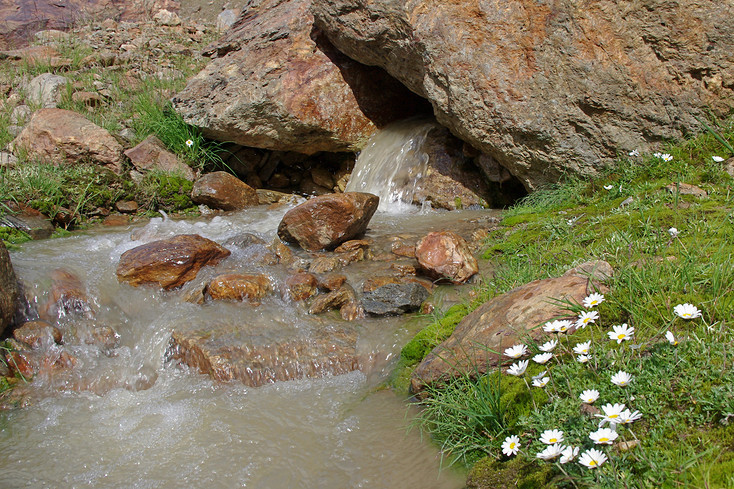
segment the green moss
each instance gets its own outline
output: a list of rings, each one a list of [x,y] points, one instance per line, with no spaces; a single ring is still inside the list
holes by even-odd
[[[414,336],[412,340],[405,345],[401,351],[401,357],[409,365],[414,364],[419,362],[436,346],[451,335],[456,326],[469,311],[466,305],[461,304],[450,307],[443,317],[430,324]]]
[[[141,183],[141,187],[146,197],[144,206],[150,209],[162,209],[168,211],[184,211],[195,206],[190,197],[193,186],[193,183],[180,176],[173,173],[159,172],[148,172]]]
[[[490,457],[485,457],[477,462],[470,471],[467,480],[467,488],[474,489],[492,489],[507,488],[530,489],[549,489],[557,487],[553,482],[553,477],[551,466],[547,464],[542,465],[524,460],[518,457],[502,462]]]
[[[15,245],[23,243],[31,240],[31,237],[26,233],[20,230],[10,227],[6,227],[0,226],[0,239],[4,241],[10,245]]]

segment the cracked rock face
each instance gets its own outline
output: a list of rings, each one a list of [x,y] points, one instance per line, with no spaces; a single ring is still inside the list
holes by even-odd
[[[569,172],[591,175],[619,154],[635,149],[646,150],[656,143],[703,130],[695,118],[710,106],[720,116],[734,107],[734,11],[730,2],[691,0],[664,2],[658,0],[571,2],[492,1],[394,0],[313,0],[315,23],[341,52],[364,64],[382,67],[416,93],[430,100],[438,121],[468,143],[495,159],[532,190]]]
[[[309,12],[310,0],[259,0],[248,4],[235,23],[220,40],[209,48],[208,54],[215,58],[207,67],[190,81],[185,89],[173,99],[174,106],[187,122],[200,128],[208,137],[252,147],[313,154],[322,151],[358,151],[378,127],[415,113],[414,106],[423,103],[380,68],[364,66],[336,51],[313,24],[313,17]]]

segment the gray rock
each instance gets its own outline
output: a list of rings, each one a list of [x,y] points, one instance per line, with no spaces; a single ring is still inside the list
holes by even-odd
[[[231,9],[225,9],[217,16],[216,27],[217,31],[221,33],[229,29],[235,22],[239,13]]]
[[[20,105],[15,107],[11,113],[10,118],[10,123],[14,125],[22,125],[26,123],[30,119],[32,112],[30,108],[26,105]]]
[[[429,297],[429,293],[423,286],[416,283],[402,283],[400,284],[388,284],[378,288],[364,295],[361,302],[362,306],[367,313],[375,315],[398,315],[417,310],[425,300]]]
[[[35,77],[29,82],[27,90],[27,98],[29,103],[41,106],[43,108],[55,108],[60,101],[63,93],[69,83],[68,78],[50,73],[45,73]]]

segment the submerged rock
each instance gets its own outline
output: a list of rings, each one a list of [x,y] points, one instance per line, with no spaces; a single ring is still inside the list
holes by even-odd
[[[364,295],[361,302],[362,306],[367,313],[375,315],[398,315],[418,310],[423,302],[430,296],[426,288],[416,283],[399,283],[397,284],[386,284]]]
[[[239,380],[246,385],[254,387],[273,382],[344,374],[359,369],[359,363],[356,351],[357,334],[355,329],[346,327],[335,328],[326,326],[314,329],[305,334],[301,332],[279,339],[263,342],[261,335],[243,333],[243,328],[236,325],[216,325],[196,331],[188,332],[174,331],[166,356],[221,381]]]
[[[286,278],[286,291],[289,298],[294,301],[301,301],[309,298],[317,293],[317,288],[318,280],[312,273],[297,273]]]
[[[267,276],[261,274],[257,275],[230,273],[216,276],[207,286],[206,291],[213,300],[237,300],[242,301],[247,299],[251,302],[255,302],[264,297],[270,290],[270,282]]]
[[[122,254],[116,272],[118,281],[128,283],[134,286],[145,284],[157,284],[167,290],[178,287],[195,278],[199,270],[205,265],[215,265],[231,254],[229,250],[210,240],[197,235],[179,235],[172,238],[152,242],[129,250]]]
[[[378,207],[379,199],[376,195],[358,192],[348,192],[341,194],[330,194],[314,197],[287,212],[283,218],[278,228],[278,236],[283,240],[290,243],[297,243],[303,248],[308,250],[331,249],[347,241],[362,235],[366,230],[370,220]]]
[[[478,263],[472,254],[465,240],[457,234],[450,231],[430,232],[418,241],[415,248],[415,256],[422,267],[435,277],[447,279],[457,284],[465,282],[478,272]]]
[[[62,337],[61,331],[56,327],[51,324],[44,321],[39,320],[37,321],[30,321],[25,323],[13,331],[13,335],[15,339],[30,346],[32,348],[47,347],[53,344],[61,343]]]
[[[84,285],[78,276],[74,273],[65,269],[60,268],[52,271],[51,276],[51,280],[52,284],[48,300],[39,313],[43,319],[55,319],[71,316],[90,318],[94,317],[94,312],[87,295]]]
[[[416,368],[411,377],[411,390],[415,393],[422,391],[426,385],[433,384],[463,373],[483,373],[507,360],[500,354],[506,348],[523,341],[528,334],[537,340],[547,334],[539,326],[546,322],[569,315],[568,311],[562,308],[553,301],[568,300],[579,303],[590,293],[601,289],[601,281],[606,281],[612,276],[612,270],[608,263],[596,260],[570,270],[560,277],[534,281],[494,298],[463,318],[450,337],[433,349]]]

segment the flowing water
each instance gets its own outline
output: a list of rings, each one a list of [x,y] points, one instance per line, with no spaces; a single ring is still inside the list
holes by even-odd
[[[190,304],[182,300],[180,291],[165,292],[152,287],[132,287],[117,283],[115,271],[121,253],[146,242],[179,234],[196,233],[221,243],[245,230],[271,241],[286,207],[272,209],[263,206],[245,211],[191,221],[157,218],[137,227],[91,231],[66,238],[28,243],[10,255],[17,274],[27,286],[26,294],[40,306],[49,298],[50,271],[62,267],[79,275],[95,313],[94,318],[62,317],[57,324],[69,338],[82,338],[91,324],[112,326],[120,336],[120,346],[107,352],[79,341],[49,348],[64,349],[78,360],[72,370],[41,374],[31,383],[32,403],[27,407],[0,414],[0,488],[117,488],[240,487],[270,489],[291,488],[452,489],[463,487],[463,475],[440,467],[439,452],[415,430],[408,430],[410,415],[407,401],[382,386],[402,347],[420,325],[405,318],[369,318],[345,324],[336,315],[308,316],[303,305],[291,303],[274,294],[258,306],[241,303]],[[333,321],[336,327],[356,327],[362,370],[343,375],[288,381],[252,388],[237,382],[219,383],[197,372],[165,361],[172,329],[208,324],[212,321],[237,321],[264,341],[288,333],[308,335],[313,322]],[[486,211],[440,212],[411,210],[408,214],[376,213],[366,237],[376,243],[388,235],[417,235],[436,229],[474,226],[494,215]],[[198,281],[223,270],[269,273],[274,281],[283,279],[245,250],[236,250],[219,265],[201,270]],[[344,270],[352,284],[376,273],[369,262],[360,262]]]

